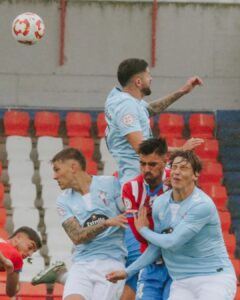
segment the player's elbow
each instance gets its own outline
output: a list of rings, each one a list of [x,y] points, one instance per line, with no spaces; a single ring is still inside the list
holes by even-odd
[[[179,245],[178,244],[176,240],[174,238],[170,237],[166,243],[162,246],[163,249],[168,250],[173,250],[177,249]]]

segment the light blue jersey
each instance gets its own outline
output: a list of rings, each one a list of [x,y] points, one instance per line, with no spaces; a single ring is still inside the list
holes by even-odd
[[[90,188],[90,193],[83,196],[79,193],[71,189],[67,189],[57,198],[57,209],[62,223],[71,217],[75,217],[83,228],[97,224],[103,220],[119,215],[123,209],[120,193],[120,185],[117,179],[112,176],[93,176]],[[95,259],[107,259],[112,258],[124,262],[127,254],[123,243],[124,235],[124,231],[121,227],[110,227],[100,234],[96,236],[93,240],[86,243],[80,244],[74,247],[73,258],[73,262],[84,261],[91,261]]]
[[[138,131],[142,132],[144,139],[149,139],[152,135],[150,126],[149,113],[147,109],[148,104],[143,100],[140,101],[129,94],[115,87],[108,96],[105,106],[105,114],[107,123],[106,134],[106,140],[109,151],[115,159],[118,165],[120,182],[124,183],[140,174],[139,163],[139,158],[132,146],[127,142],[126,136],[130,133]]]
[[[157,258],[162,253],[166,265],[170,275],[175,280],[192,277],[222,273],[229,273],[234,274],[234,270],[227,253],[223,239],[219,217],[215,206],[210,197],[206,195],[203,191],[196,187],[193,192],[186,200],[177,203],[173,201],[171,196],[172,192],[171,190],[158,197],[155,201],[153,206],[154,232],[144,226],[140,232],[143,237],[151,243],[151,244],[142,256],[133,264],[127,270],[128,274],[134,273]],[[171,207],[173,203],[179,205],[179,208],[175,210],[176,214],[173,217],[174,211]],[[164,234],[159,234],[169,228],[173,229],[172,233]]]

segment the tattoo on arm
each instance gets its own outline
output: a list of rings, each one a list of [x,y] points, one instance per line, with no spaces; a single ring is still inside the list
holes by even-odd
[[[105,222],[100,223],[92,226],[86,227],[82,227],[79,222],[75,217],[72,217],[64,222],[62,226],[69,237],[75,245],[86,243],[92,240],[98,235],[103,232],[108,228]]]
[[[154,115],[158,114],[163,111],[177,100],[184,95],[184,93],[180,91],[177,91],[160,99],[158,99],[154,101],[150,102],[150,103],[148,106],[148,110],[150,114],[150,115]]]

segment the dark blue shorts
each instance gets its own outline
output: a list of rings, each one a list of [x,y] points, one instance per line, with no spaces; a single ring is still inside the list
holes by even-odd
[[[167,299],[169,295],[170,287],[172,281],[164,264],[151,264],[140,271],[138,280],[137,285],[136,300],[165,300]]]

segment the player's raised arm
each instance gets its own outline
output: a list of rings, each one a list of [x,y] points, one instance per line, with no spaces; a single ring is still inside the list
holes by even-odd
[[[197,76],[196,76],[189,78],[185,84],[182,87],[175,91],[159,99],[155,100],[149,103],[148,110],[151,116],[152,115],[159,114],[176,101],[183,96],[187,94],[193,90],[196,86],[200,86],[204,83],[203,82],[201,78]]]

